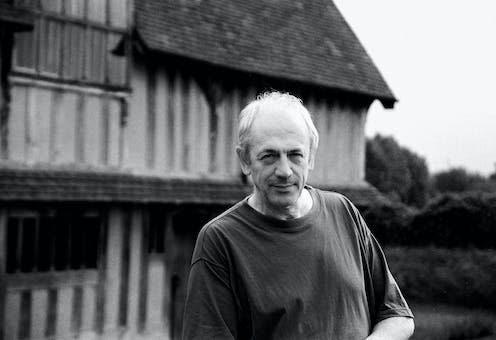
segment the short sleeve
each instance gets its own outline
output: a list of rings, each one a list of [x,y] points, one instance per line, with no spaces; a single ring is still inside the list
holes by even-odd
[[[387,318],[399,316],[410,317],[414,317],[396,282],[388,267],[384,254],[380,246],[374,236],[369,231],[369,236],[368,249],[369,267],[371,271],[370,284],[374,292],[373,296],[375,300],[373,304],[375,307],[374,309],[375,317],[372,322],[375,324]]]
[[[221,246],[215,238],[215,233],[209,230],[208,226],[203,228],[198,237],[195,247],[188,282],[183,322],[183,332],[182,336],[183,340],[198,339],[236,339],[236,309],[230,285],[228,266],[220,252]]]
[[[385,256],[378,242],[369,229],[356,207],[348,200],[344,198],[345,204],[353,219],[357,229],[362,255],[365,285],[371,320],[373,325],[387,318],[400,316],[413,318],[413,315],[396,282],[388,267]]]

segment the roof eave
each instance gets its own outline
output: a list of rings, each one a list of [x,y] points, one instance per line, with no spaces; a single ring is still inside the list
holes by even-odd
[[[386,95],[379,95],[376,93],[369,93],[348,88],[328,85],[321,82],[312,82],[309,80],[305,80],[288,77],[283,77],[280,75],[270,75],[259,73],[253,70],[248,70],[241,68],[234,68],[229,66],[223,65],[192,57],[161,50],[148,45],[136,28],[132,35],[133,45],[133,50],[141,55],[152,54],[166,55],[207,65],[229,69],[248,74],[256,74],[262,77],[268,77],[276,78],[293,82],[326,88],[330,90],[336,90],[359,95],[366,97],[371,98],[371,101],[378,99],[385,109],[392,109],[397,101],[393,94],[390,96]]]

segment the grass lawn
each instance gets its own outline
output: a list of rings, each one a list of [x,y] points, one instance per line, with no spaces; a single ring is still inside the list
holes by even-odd
[[[415,333],[411,340],[451,340],[474,339],[483,340],[496,339],[496,312],[477,309],[469,309],[461,307],[455,307],[443,305],[431,305],[411,303],[411,307],[414,313],[416,328]]]

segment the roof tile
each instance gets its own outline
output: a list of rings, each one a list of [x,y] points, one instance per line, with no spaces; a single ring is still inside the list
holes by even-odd
[[[251,192],[251,188],[239,182],[232,182],[194,179],[165,179],[161,178],[128,174],[65,170],[0,168],[0,202],[12,202],[16,201],[31,202],[97,202],[120,203],[172,203],[177,204],[188,203],[230,205],[236,203]],[[364,206],[383,201],[384,197],[374,188],[368,185],[359,187],[328,187],[323,189],[336,191],[345,195],[358,206]]]
[[[385,105],[392,105],[396,99],[371,59],[332,1],[328,0],[296,1],[268,0],[251,1],[235,0],[226,1],[214,0],[179,1],[175,0],[144,0],[136,2],[137,28],[146,45],[152,50],[197,60],[220,66],[247,72],[287,79],[365,95],[382,100]]]

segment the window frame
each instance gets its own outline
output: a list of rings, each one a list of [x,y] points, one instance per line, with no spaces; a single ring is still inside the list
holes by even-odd
[[[62,207],[60,208],[16,209],[9,209],[6,213],[5,236],[5,262],[4,271],[1,275],[21,277],[35,275],[41,278],[65,273],[90,272],[96,272],[101,269],[102,251],[105,240],[106,220],[104,212],[97,209],[73,207]],[[24,266],[23,250],[25,247],[24,242],[28,239],[23,236],[25,230],[24,221],[28,219],[35,219],[35,229],[33,237],[33,251],[29,271]],[[78,228],[83,228],[82,222],[86,219],[96,219],[95,224],[86,227],[96,229],[92,231],[80,233],[85,237],[78,238],[81,258],[74,260],[73,256],[77,255],[73,250],[74,236],[70,234]],[[68,245],[65,250],[65,257],[57,258],[57,240],[62,234],[57,234],[57,228],[68,228],[66,236]],[[39,257],[42,247],[41,242],[47,238],[42,236],[43,232],[50,233],[48,258]],[[12,219],[17,224],[15,232],[15,246],[9,245],[9,224]],[[53,219],[50,230],[40,230],[43,222],[46,218]],[[87,246],[95,236],[97,242],[91,254],[87,252]],[[58,261],[65,261],[63,267],[58,267]],[[14,253],[8,252],[13,246]],[[60,226],[56,224],[63,222]]]
[[[23,2],[17,6],[29,9],[35,18],[35,28],[30,32],[21,32],[15,34],[32,34],[33,48],[32,55],[28,57],[33,59],[33,67],[18,64],[19,51],[14,44],[12,75],[33,77],[42,80],[54,81],[75,85],[82,85],[96,87],[116,91],[129,91],[130,85],[130,47],[126,44],[123,56],[112,55],[114,50],[122,40],[129,41],[131,27],[127,21],[128,27],[111,26],[111,0],[105,0],[105,18],[104,22],[95,21],[88,18],[89,10],[89,0],[77,0],[84,1],[84,12],[81,17],[73,16],[65,13],[65,1],[61,0],[61,6],[60,13],[53,11],[41,9],[41,1],[37,0],[33,6]],[[50,50],[43,50],[42,39],[52,40],[46,38],[43,31],[48,29],[49,23],[56,23],[59,27],[57,43],[58,50],[55,55],[57,70],[54,72],[43,70],[44,57],[49,56]],[[78,46],[82,52],[81,63],[82,70],[73,71],[63,68],[68,66],[65,54],[74,45]],[[101,53],[100,64],[93,63],[94,56],[88,45],[95,43],[93,37],[100,36],[100,42],[109,52],[101,52],[97,51],[94,53]],[[82,29],[80,35],[84,37],[83,42],[72,45],[72,37],[76,26]],[[112,65],[112,58],[122,58],[123,62]],[[130,1],[126,0],[125,11],[129,12]],[[92,75],[96,77],[103,73],[100,79],[91,79]],[[118,42],[112,47],[109,42],[113,40]],[[70,48],[64,48],[69,40],[71,44]],[[99,64],[101,70],[92,69],[90,65],[95,68]],[[124,76],[118,76],[122,71]],[[116,35],[120,38],[115,39]]]

